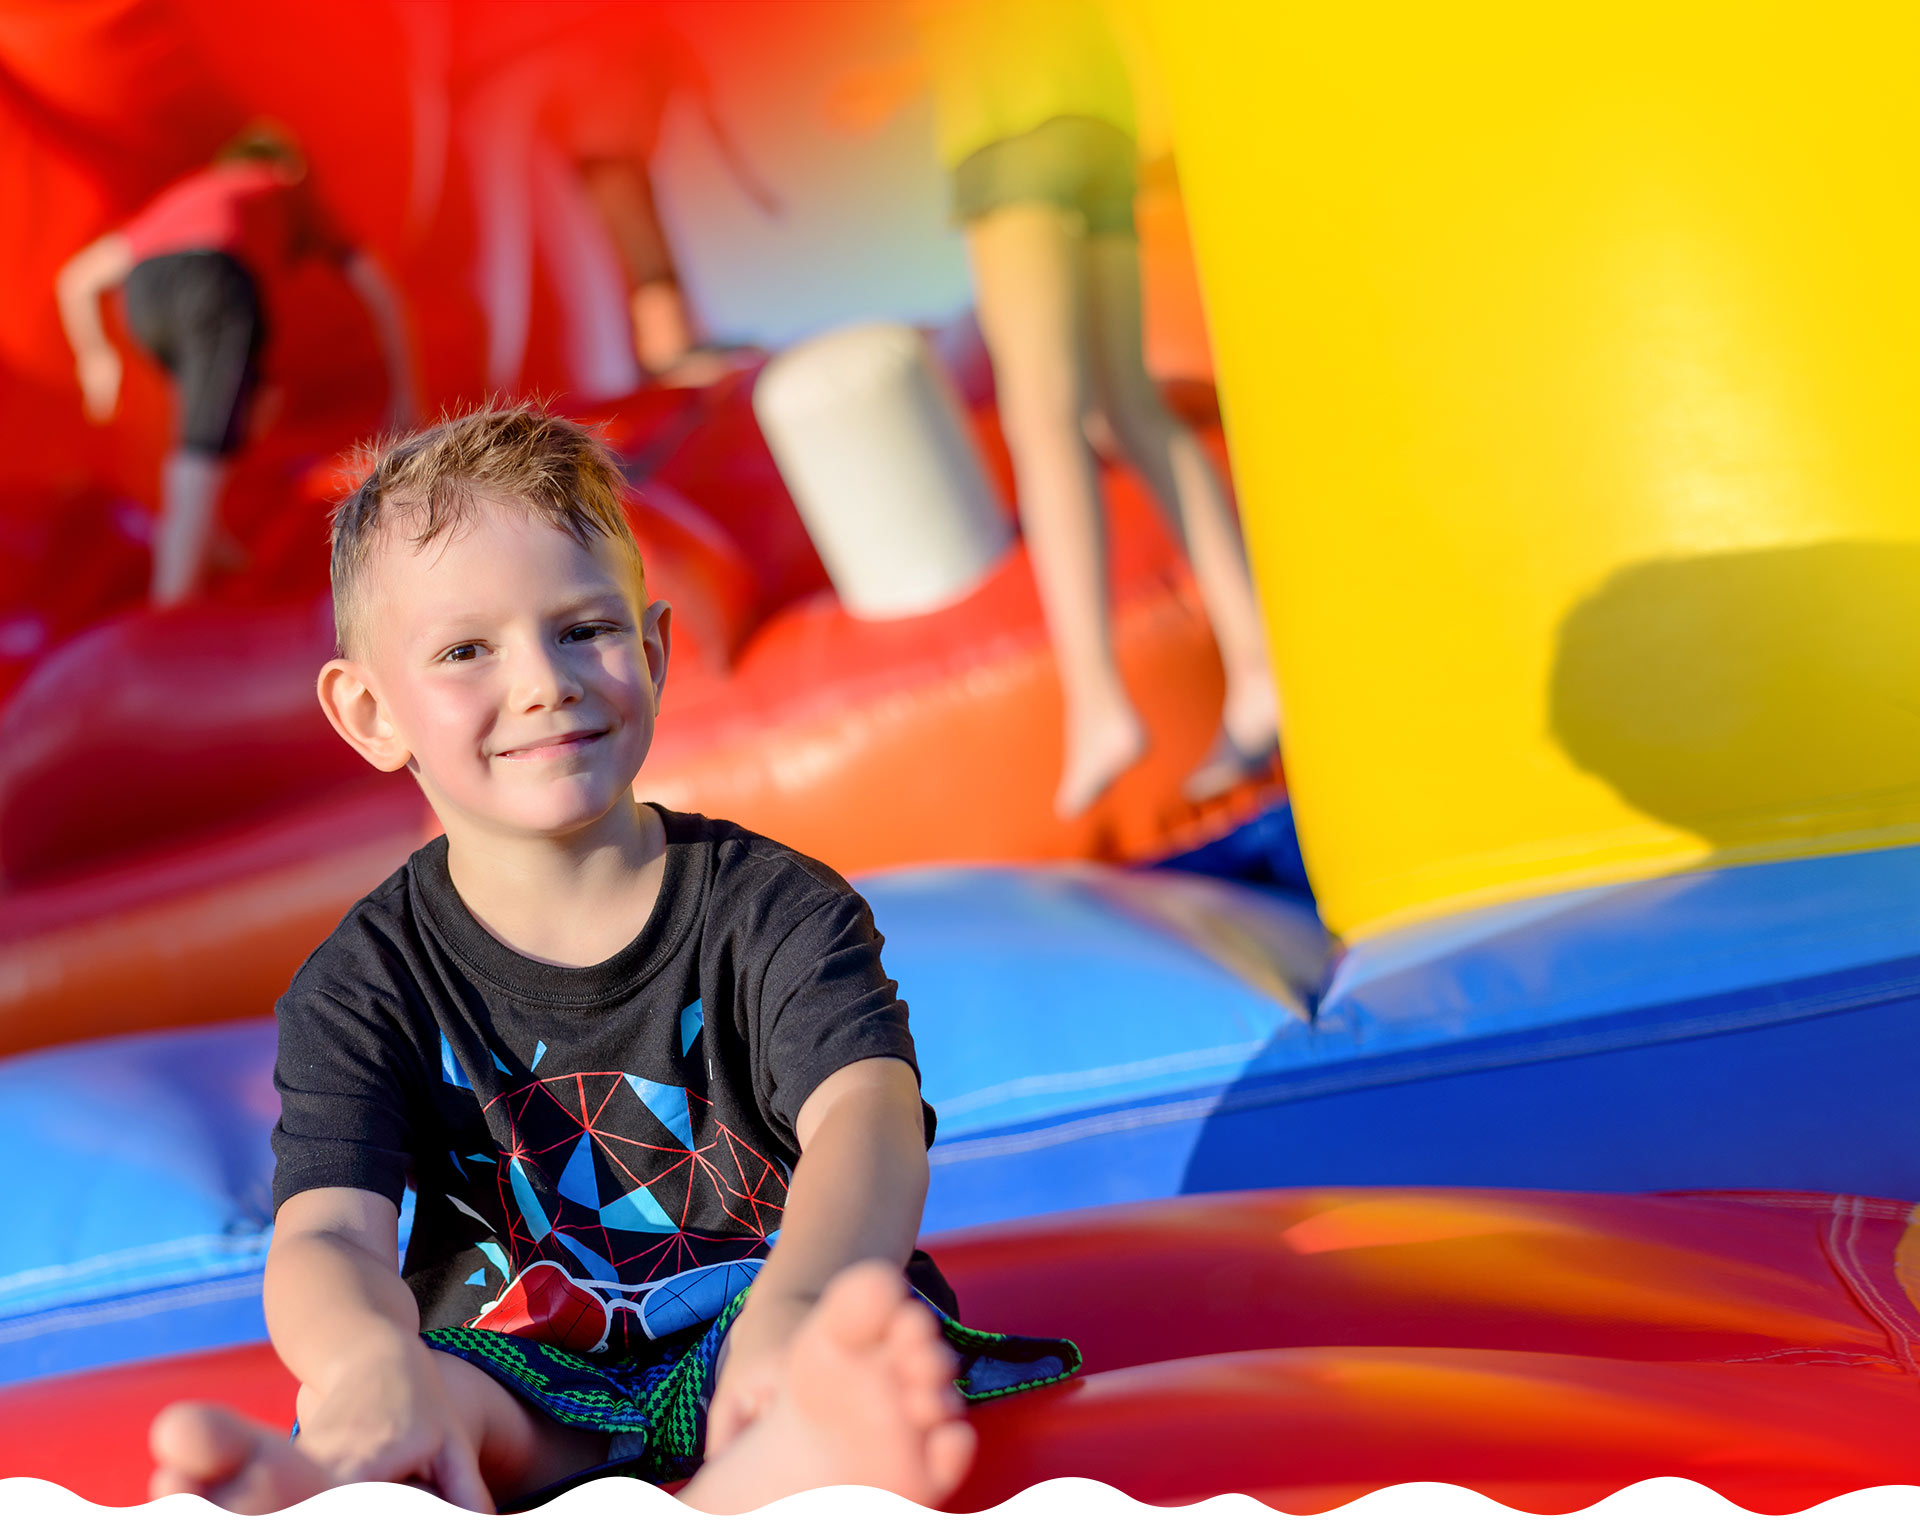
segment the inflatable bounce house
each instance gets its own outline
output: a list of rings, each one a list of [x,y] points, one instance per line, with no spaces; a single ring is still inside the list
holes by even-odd
[[[1920,226],[1901,193],[1920,123],[1884,13],[1797,19],[1715,1],[1612,7],[1602,26],[1492,2],[1377,12],[1184,1],[1144,17],[1167,88],[1219,385],[1175,396],[1231,468],[1285,702],[1285,774],[1195,807],[1178,790],[1219,714],[1221,672],[1180,551],[1125,472],[1109,470],[1116,645],[1154,737],[1148,761],[1083,820],[1051,814],[1058,686],[1024,553],[1013,540],[990,379],[963,363],[942,381],[911,328],[829,337],[699,388],[654,387],[590,406],[630,468],[633,525],[687,643],[644,790],[666,803],[744,819],[853,873],[886,933],[939,1124],[926,1229],[973,1325],[1070,1332],[1088,1360],[1073,1382],[977,1409],[981,1458],[951,1508],[983,1509],[1048,1476],[1089,1476],[1161,1505],[1232,1491],[1311,1512],[1414,1478],[1464,1483],[1523,1510],[1570,1511],[1648,1475],[1694,1478],[1753,1510],[1797,1510],[1857,1487],[1920,1482],[1920,1140],[1909,1101],[1920,1039],[1920,372]],[[258,1295],[270,1229],[272,998],[342,910],[435,830],[411,790],[366,780],[311,706],[310,675],[330,646],[317,524],[345,477],[368,352],[319,342],[345,321],[316,294],[278,432],[236,474],[234,520],[250,560],[201,605],[143,611],[140,494],[161,434],[159,381],[136,378],[105,470],[49,377],[45,313],[4,305],[7,412],[33,428],[4,464],[8,680],[0,734],[0,1133],[15,1160],[0,1243],[0,1472],[48,1477],[104,1503],[141,1497],[146,1423],[168,1399],[205,1396],[290,1421],[294,1385],[265,1344]],[[450,5],[440,117],[392,12],[293,6],[273,36],[211,0],[93,0],[0,25],[0,196],[48,208],[19,258],[25,291],[255,111],[290,124],[354,230],[405,274],[433,396],[470,390],[478,320],[447,292],[480,213],[417,165],[458,119],[463,50],[544,48],[541,7]],[[847,424],[806,411],[831,392],[871,397],[898,480],[951,505],[935,578],[854,571],[810,504],[838,490],[805,446]],[[826,367],[832,388],[787,384],[794,363]]]

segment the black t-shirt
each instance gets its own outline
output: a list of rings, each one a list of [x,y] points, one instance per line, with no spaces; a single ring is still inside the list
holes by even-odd
[[[762,1256],[779,1224],[797,1148],[794,1119],[815,1086],[846,1065],[877,1056],[916,1062],[904,1007],[880,963],[881,940],[865,901],[832,869],[733,824],[660,809],[667,843],[660,897],[639,937],[609,960],[587,968],[553,967],[515,953],[486,932],[462,903],[448,875],[445,838],[430,843],[352,911],[303,966],[278,1006],[275,1208],[297,1192],[330,1185],[372,1190],[398,1202],[409,1179],[418,1193],[405,1270],[427,1328],[469,1323],[533,1263],[551,1262],[613,1309],[604,1339],[618,1352],[659,1334],[640,1314],[649,1291],[672,1295],[698,1269]]]

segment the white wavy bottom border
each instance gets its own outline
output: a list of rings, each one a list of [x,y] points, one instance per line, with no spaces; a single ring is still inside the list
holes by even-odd
[[[1645,1523],[1817,1522],[1819,1526],[1913,1526],[1920,1517],[1920,1486],[1900,1485],[1861,1490],[1790,1515],[1763,1515],[1738,1507],[1703,1485],[1673,1477],[1638,1482],[1581,1511],[1542,1517],[1503,1506],[1469,1489],[1447,1484],[1413,1483],[1387,1487],[1325,1513],[1296,1516],[1272,1509],[1244,1495],[1225,1495],[1176,1509],[1147,1506],[1108,1486],[1078,1478],[1047,1481],[990,1510],[966,1518],[995,1526],[1047,1526],[1090,1521],[1183,1526],[1264,1526],[1277,1520],[1314,1522],[1318,1526],[1508,1526],[1521,1521],[1555,1521],[1577,1526],[1641,1526]],[[62,1526],[127,1521],[130,1526],[194,1526],[240,1519],[198,1498],[177,1496],[135,1507],[99,1507],[45,1480],[0,1479],[0,1521]],[[295,1526],[450,1525],[468,1514],[417,1489],[391,1484],[365,1483],[338,1488],[268,1518]],[[629,1479],[602,1479],[518,1518],[544,1526],[625,1526],[634,1522],[685,1526],[710,1519],[649,1486]],[[770,1526],[924,1526],[942,1515],[873,1488],[840,1486],[789,1498],[738,1518]]]

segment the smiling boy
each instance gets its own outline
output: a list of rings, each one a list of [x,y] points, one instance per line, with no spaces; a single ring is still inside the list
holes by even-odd
[[[959,1482],[973,1445],[956,1396],[953,1351],[987,1353],[967,1394],[1052,1380],[1075,1365],[1069,1345],[976,1336],[951,1322],[951,1292],[915,1246],[934,1117],[920,1099],[912,1041],[865,902],[831,869],[739,827],[636,802],[632,786],[652,742],[672,639],[669,607],[649,600],[611,457],[579,425],[526,406],[458,417],[389,448],[335,518],[333,584],[340,655],[320,672],[319,700],[337,731],[376,768],[411,772],[446,831],[355,908],[301,970],[279,1005],[276,1225],[264,1293],[274,1347],[301,1384],[295,1444],[209,1406],[177,1405],[154,1425],[155,1493],[192,1490],[235,1509],[272,1509],[337,1481],[412,1479],[479,1510],[612,1467],[664,1482],[699,1470],[682,1497],[706,1509],[739,1510],[816,1483],[869,1482],[935,1504]],[[403,1277],[397,1270],[399,1207],[409,1181],[418,1195]]]

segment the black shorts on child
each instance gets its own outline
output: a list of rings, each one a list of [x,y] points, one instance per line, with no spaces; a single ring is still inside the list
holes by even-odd
[[[235,451],[244,437],[247,407],[257,381],[257,363],[266,333],[256,282],[246,266],[224,251],[200,250],[152,256],[136,264],[123,285],[123,300],[128,327],[140,344],[167,370],[176,383],[179,436],[183,445],[215,456]]]

